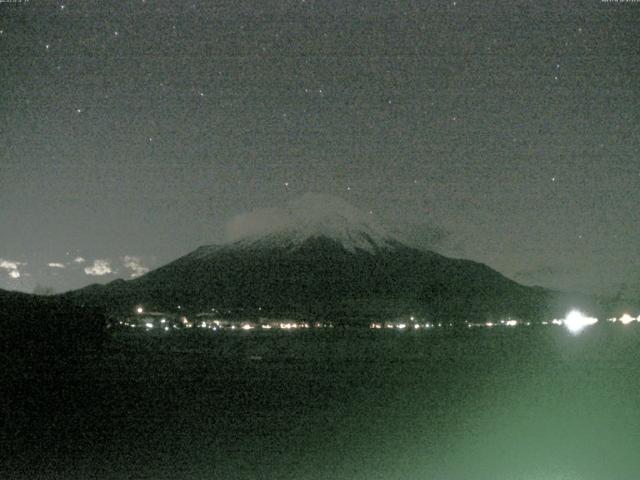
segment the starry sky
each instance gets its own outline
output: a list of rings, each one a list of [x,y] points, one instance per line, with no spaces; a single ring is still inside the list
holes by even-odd
[[[338,196],[375,216],[410,244],[485,263],[520,282],[587,292],[638,294],[640,290],[640,56],[640,2],[502,0],[498,2],[386,0],[206,1],[149,0],[123,1],[4,1],[0,5],[0,289],[58,291],[139,275],[203,245],[225,241],[225,224],[238,214],[265,206],[277,206],[310,190]]]

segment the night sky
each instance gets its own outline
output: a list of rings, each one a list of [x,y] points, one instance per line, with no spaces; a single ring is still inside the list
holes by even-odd
[[[141,274],[203,245],[225,241],[225,224],[236,215],[264,206],[278,206],[309,191],[335,195],[374,215],[410,244],[483,262],[520,282],[589,292],[637,294],[640,289],[640,40],[640,3],[541,1],[466,2],[306,0],[290,1],[39,1],[7,2],[0,2],[0,288],[33,291],[37,285],[59,291]]]

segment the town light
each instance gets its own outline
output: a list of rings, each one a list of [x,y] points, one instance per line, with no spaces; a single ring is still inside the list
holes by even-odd
[[[573,310],[568,313],[563,322],[565,326],[572,334],[576,334],[582,331],[586,327],[597,323],[598,319],[596,318],[586,316],[577,310]]]
[[[626,313],[622,315],[619,320],[622,324],[626,325],[636,320],[636,319],[630,316],[630,315]]]

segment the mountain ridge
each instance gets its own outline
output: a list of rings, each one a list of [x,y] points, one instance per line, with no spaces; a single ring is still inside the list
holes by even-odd
[[[365,319],[413,314],[432,319],[444,318],[457,322],[473,319],[478,321],[514,318],[537,320],[561,318],[571,306],[583,305],[592,311],[599,307],[586,296],[574,296],[537,287],[524,286],[483,264],[469,260],[450,258],[432,251],[408,246],[389,234],[373,218],[340,199],[318,194],[308,194],[279,209],[263,209],[237,217],[231,224],[230,242],[203,246],[138,278],[70,292],[68,296],[84,304],[98,305],[119,313],[131,312],[138,305],[161,310],[199,312],[223,308],[229,311],[259,312],[263,315],[333,319],[340,318],[347,324]]]

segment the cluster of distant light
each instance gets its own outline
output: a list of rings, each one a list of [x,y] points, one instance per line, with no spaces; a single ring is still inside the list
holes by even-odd
[[[494,322],[488,321],[489,322],[479,323],[467,322],[467,326],[470,328],[479,327],[483,327],[490,328],[503,326],[510,327],[515,327],[519,325],[523,325],[530,326],[532,322],[525,322],[517,320],[511,319],[505,319],[498,322]]]
[[[554,325],[563,326],[573,334],[579,333],[587,327],[598,323],[598,318],[588,316],[577,310],[572,310],[564,318],[540,322],[541,325]],[[419,323],[413,316],[407,321],[373,322],[368,326],[372,329],[379,330],[384,329],[411,330],[428,329],[454,325],[450,323]],[[517,320],[509,318],[495,322],[489,321],[479,323],[473,322],[464,322],[468,328],[483,328],[506,327],[531,326],[534,322]],[[627,325],[633,322],[640,322],[640,316],[634,317],[625,312],[621,317],[608,319],[609,322],[614,323],[618,322]]]
[[[207,329],[215,331],[220,330],[242,330],[246,331],[257,330],[291,330],[317,328],[331,328],[334,326],[330,323],[295,321],[289,320],[281,321],[275,320],[267,322],[240,321],[224,320],[205,320],[196,322],[196,328]]]
[[[587,327],[597,323],[598,319],[594,317],[590,317],[577,310],[572,310],[565,318],[560,320],[554,319],[551,323],[558,325],[564,325],[571,333],[575,334],[579,333]],[[627,313],[625,313],[618,318],[614,317],[608,319],[608,322],[613,323],[620,323],[624,325],[627,325],[633,322],[640,322],[640,315],[636,317],[633,317]],[[546,321],[541,323],[546,324]]]
[[[179,316],[160,312],[146,312],[144,308],[140,306],[135,308],[135,316],[118,321],[119,326],[142,329],[146,331],[165,331],[189,329],[199,329],[215,331],[232,330],[250,331],[255,330],[292,330],[316,328],[332,328],[333,324],[329,322],[310,322],[286,319],[272,319],[262,318],[256,321],[250,320],[236,320],[220,318],[211,318],[211,313],[204,313],[196,315],[191,320],[184,315]]]
[[[398,329],[396,330],[415,329],[413,330],[425,329],[440,328],[444,326],[453,326],[453,324],[433,323],[428,322],[424,323],[404,322],[373,322],[368,326],[372,329]]]
[[[608,322],[614,323],[618,322],[623,324],[624,325],[631,324],[629,323],[636,322],[640,322],[640,315],[636,317],[632,317],[632,316],[626,313],[621,316],[622,317],[617,318],[613,317],[608,319]]]
[[[168,314],[153,312],[146,313],[142,307],[136,307],[136,317],[119,321],[120,325],[133,328],[141,328],[147,331],[156,330],[165,331],[196,328],[215,331],[222,330],[240,330],[244,331],[259,330],[301,330],[313,328],[332,328],[334,324],[321,322],[311,322],[283,319],[270,319],[262,318],[256,321],[244,320],[232,320],[220,318],[210,318],[211,314],[205,313],[197,315],[195,319],[190,320],[185,316],[172,316]],[[369,328],[376,330],[426,330],[455,326],[450,322],[431,322],[411,316],[390,321],[369,323]],[[538,322],[542,325],[554,325],[563,326],[573,334],[578,334],[587,327],[597,323],[598,319],[584,314],[578,310],[571,310],[564,318]],[[464,322],[468,328],[482,328],[532,326],[532,322],[509,318],[494,322],[490,321],[480,323]],[[634,317],[626,313],[619,317],[608,318],[608,322],[627,325],[633,322],[640,322],[640,316]]]

